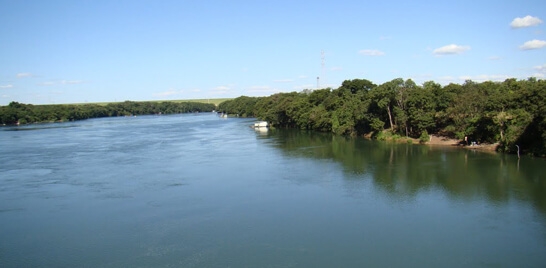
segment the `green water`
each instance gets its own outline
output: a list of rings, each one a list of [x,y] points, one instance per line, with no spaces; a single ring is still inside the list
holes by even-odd
[[[252,120],[232,118],[224,119],[212,114],[110,118],[67,123],[0,128],[0,267],[546,267],[546,160],[478,152],[456,148],[384,143],[315,133],[289,130],[256,131],[250,128]]]

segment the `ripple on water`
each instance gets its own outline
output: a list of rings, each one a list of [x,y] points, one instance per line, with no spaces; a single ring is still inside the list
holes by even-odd
[[[44,176],[52,173],[53,171],[52,169],[40,168],[25,168],[21,169],[12,169],[4,171],[0,171],[0,174],[3,179],[1,180],[12,179],[19,179],[31,177],[35,177]]]
[[[53,173],[53,169],[46,169],[42,168],[32,169],[28,169],[13,169],[4,171],[0,171],[0,192],[5,192],[14,191],[14,189],[32,189],[39,188],[46,184],[52,184],[57,182],[50,178],[49,174]]]
[[[26,210],[27,209],[21,208],[0,208],[0,213],[18,212],[22,212]]]

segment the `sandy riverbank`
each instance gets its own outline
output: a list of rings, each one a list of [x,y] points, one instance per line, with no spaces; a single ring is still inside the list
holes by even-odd
[[[430,138],[429,142],[423,143],[427,145],[440,146],[455,146],[467,149],[481,150],[486,151],[496,151],[498,144],[480,144],[471,146],[465,145],[464,146],[464,142],[456,139],[452,139],[445,137],[430,135],[431,138]]]
[[[498,143],[492,144],[480,144],[471,146],[469,145],[465,145],[462,140],[454,139],[443,136],[430,135],[430,140],[425,143],[420,143],[420,140],[415,138],[408,138],[406,137],[397,139],[396,143],[397,142],[406,142],[410,139],[412,144],[420,144],[432,146],[451,146],[460,148],[464,149],[479,150],[483,151],[496,152],[496,149],[499,144]],[[372,133],[368,133],[370,134],[364,135],[364,138],[372,139]]]

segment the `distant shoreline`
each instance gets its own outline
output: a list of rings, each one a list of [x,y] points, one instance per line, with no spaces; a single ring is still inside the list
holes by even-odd
[[[42,106],[65,105],[100,105],[104,106],[110,104],[115,104],[122,103],[128,101],[132,102],[153,103],[171,102],[176,103],[186,102],[209,103],[213,104],[217,106],[221,103],[225,101],[233,99],[234,98],[206,98],[202,99],[188,99],[166,100],[148,100],[140,101],[128,100],[122,101],[88,102],[66,103],[52,103],[42,104],[24,103],[29,104],[36,106]],[[4,105],[0,105],[0,106],[8,106],[9,104]]]

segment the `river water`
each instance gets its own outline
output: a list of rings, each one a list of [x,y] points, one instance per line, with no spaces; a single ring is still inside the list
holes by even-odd
[[[479,152],[454,148],[386,143],[340,137],[327,134],[289,130],[256,131],[250,127],[252,119],[220,118],[213,113],[107,118],[73,122],[0,128],[0,267],[546,267],[546,161],[542,159]]]

